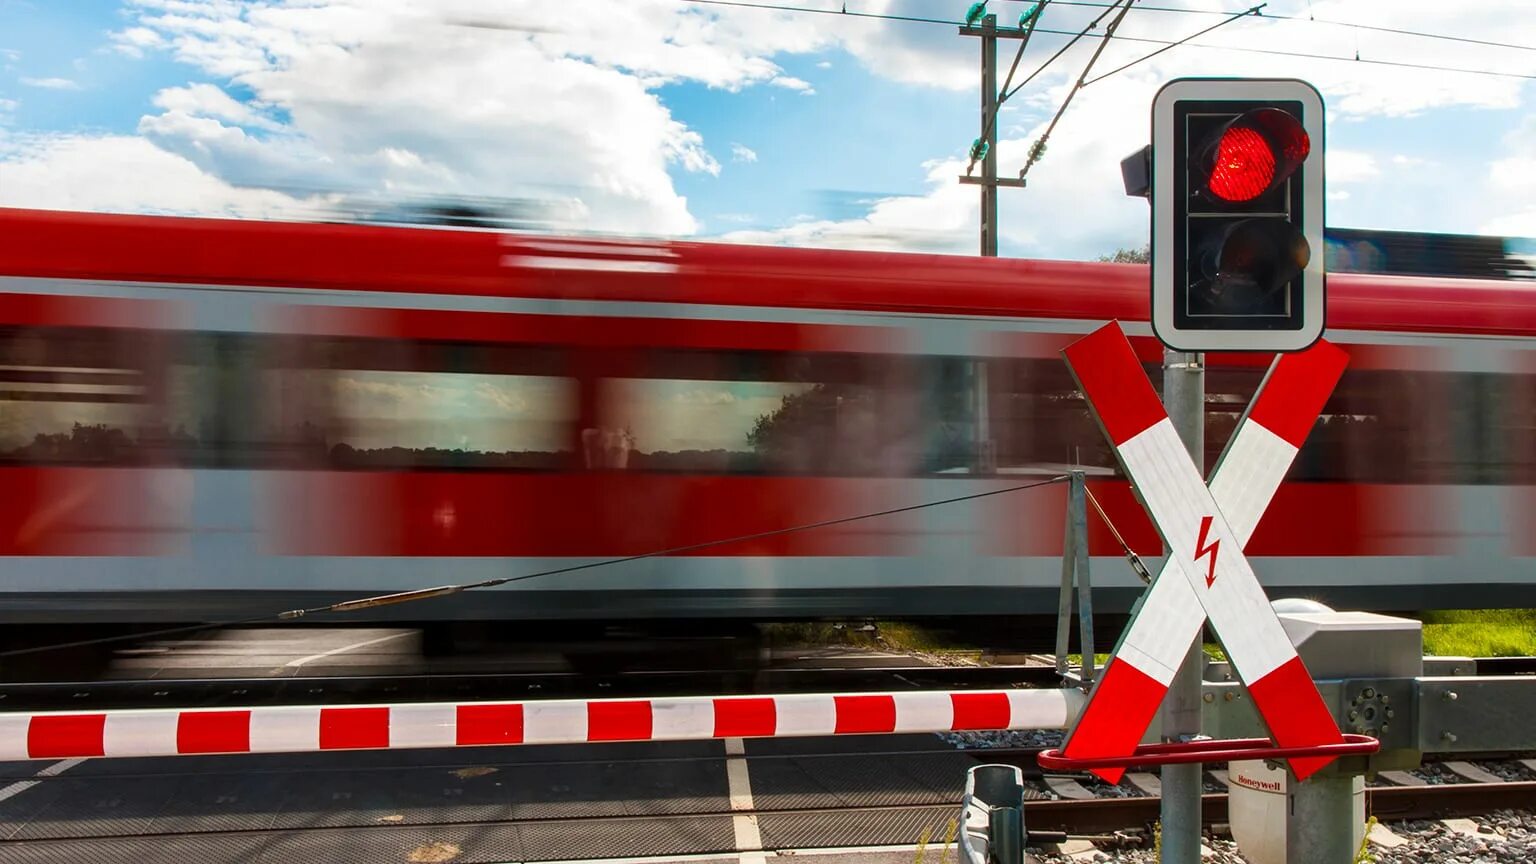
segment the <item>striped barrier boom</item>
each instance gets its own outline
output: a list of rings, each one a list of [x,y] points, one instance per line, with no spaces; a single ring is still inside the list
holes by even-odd
[[[94,712],[0,713],[0,761],[57,758],[129,757],[438,748],[508,745],[820,736],[1066,728],[1079,713],[1086,697],[1074,689],[921,692],[584,700],[183,709],[163,708]]]
[[[1237,534],[1203,480],[1119,325],[1112,322],[1069,346],[1063,354],[1149,514],[1171,550],[1168,560],[1176,569],[1167,575],[1181,578],[1215,630],[1233,666],[1278,745],[1284,748],[1343,743],[1342,732],[1281,624],[1242,549],[1247,538]],[[1138,701],[1153,693],[1160,698],[1167,685],[1123,662],[1118,680],[1110,681],[1110,668],[1093,701],[1139,690]],[[1292,770],[1301,781],[1333,760],[1329,757],[1291,758]],[[1148,615],[1143,607],[1136,618]]]
[[[1206,617],[1193,587],[1176,572],[1177,564],[1166,560],[1133,618],[1095,690],[1092,698],[1062,748],[1066,757],[1087,759],[1130,755],[1142,739],[1185,656],[1200,635]],[[1347,353],[1331,343],[1320,341],[1306,351],[1279,355],[1216,465],[1209,482],[1210,493],[1242,545],[1248,542],[1348,363]],[[1098,768],[1091,771],[1108,782],[1118,782],[1124,768]]]

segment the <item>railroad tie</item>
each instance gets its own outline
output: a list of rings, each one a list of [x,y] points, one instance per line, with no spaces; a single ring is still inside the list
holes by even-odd
[[[1428,785],[1427,781],[1420,777],[1406,771],[1393,770],[1379,772],[1377,776],[1381,779],[1396,786],[1424,786]]]
[[[1140,772],[1132,772],[1125,775],[1124,780],[1133,788],[1147,797],[1161,797],[1161,786],[1159,777],[1150,773]]]
[[[1073,778],[1045,775],[1043,779],[1048,788],[1062,799],[1073,800],[1091,800],[1097,797],[1093,792]]]
[[[1370,825],[1368,840],[1372,845],[1387,849],[1391,849],[1406,845],[1411,842],[1391,831],[1386,825],[1376,821]]]
[[[1463,780],[1474,783],[1505,783],[1504,779],[1469,762],[1459,761],[1442,762],[1443,767]]]

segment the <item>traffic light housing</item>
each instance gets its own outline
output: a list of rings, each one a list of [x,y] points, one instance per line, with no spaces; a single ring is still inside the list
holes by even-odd
[[[1150,194],[1153,214],[1151,252],[1153,329],[1164,344],[1181,351],[1292,351],[1307,348],[1322,335],[1325,318],[1323,151],[1323,102],[1316,89],[1302,81],[1278,79],[1178,79],[1162,87],[1153,101]]]

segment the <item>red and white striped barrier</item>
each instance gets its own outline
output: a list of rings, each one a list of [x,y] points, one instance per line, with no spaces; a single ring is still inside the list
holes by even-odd
[[[1169,559],[1152,584],[1102,676],[1092,698],[1062,750],[1070,758],[1126,757],[1137,747],[1161,703],[1175,673],[1203,628],[1205,615],[1194,587],[1177,573],[1178,565]],[[1229,442],[1209,481],[1210,492],[1240,542],[1247,544],[1349,361],[1343,349],[1321,340],[1306,351],[1280,355]],[[1109,782],[1118,782],[1123,768],[1098,768],[1092,772]]]
[[[283,753],[370,749],[402,749],[505,745],[945,732],[969,730],[1061,729],[1070,725],[1086,699],[1077,690],[1036,690],[823,694],[618,700],[560,700],[471,703],[419,703],[339,706],[294,706],[223,709],[143,709],[86,713],[70,712],[0,714],[0,761],[84,757],[149,757],[206,754]]]

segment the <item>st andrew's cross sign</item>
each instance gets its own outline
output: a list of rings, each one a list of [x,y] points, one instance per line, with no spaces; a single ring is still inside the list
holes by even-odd
[[[1240,421],[1207,487],[1166,413],[1122,329],[1112,322],[1065,349],[1065,359],[1171,553],[1141,604],[1062,751],[1069,760],[1129,756],[1142,738],[1180,665],[1208,618],[1279,748],[1343,743],[1343,735],[1280,623],[1242,551],[1347,364],[1345,352],[1324,340],[1299,353],[1279,356],[1249,410]],[[1332,756],[1292,758],[1291,768],[1301,780],[1327,765]],[[1116,783],[1124,768],[1095,768],[1094,774]]]

